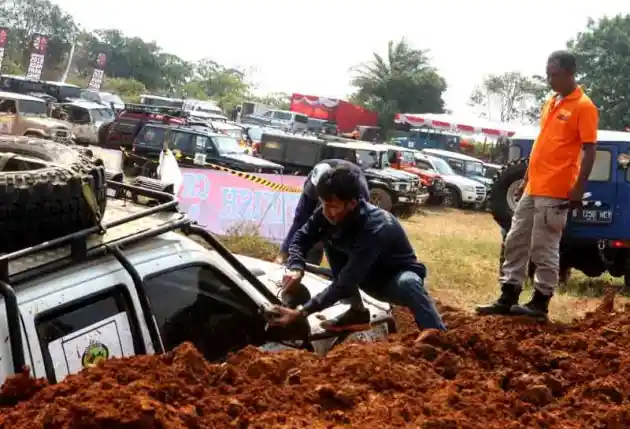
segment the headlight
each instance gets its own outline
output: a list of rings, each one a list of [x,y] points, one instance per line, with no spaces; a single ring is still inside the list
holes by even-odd
[[[475,192],[475,188],[472,186],[464,186],[463,189],[465,192],[469,192],[473,193]]]

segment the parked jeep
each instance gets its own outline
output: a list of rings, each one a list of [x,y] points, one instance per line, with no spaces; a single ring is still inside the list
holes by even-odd
[[[332,136],[327,136],[326,140],[312,136],[296,135],[277,132],[266,132],[262,135],[259,153],[263,158],[281,164],[285,169],[285,173],[307,175],[316,164],[326,159],[345,159],[361,166],[370,187],[372,203],[386,210],[390,210],[397,206],[413,206],[425,203],[429,196],[428,191],[416,175],[391,168],[388,158],[389,145],[375,144]]]
[[[630,170],[628,169],[630,148],[630,133],[610,131],[599,131],[595,163],[585,191],[591,194],[590,201],[583,209],[575,209],[570,212],[566,228],[561,242],[560,261],[561,270],[572,268],[578,269],[591,278],[607,272],[616,277],[624,276],[626,288],[630,288]],[[491,211],[498,224],[505,230],[509,230],[514,209],[517,203],[517,191],[527,169],[529,155],[538,131],[533,129],[515,134],[511,139],[508,154],[508,162],[498,174],[494,181],[491,203]]]
[[[155,177],[161,152],[167,140],[167,146],[175,152],[181,165],[191,167],[202,168],[210,164],[224,167],[239,171],[258,173],[281,173],[283,168],[281,165],[247,154],[244,148],[236,138],[222,133],[218,133],[207,127],[191,126],[173,126],[158,124],[146,124],[134,140],[130,157],[142,176]]]
[[[48,116],[49,110],[46,102],[40,98],[9,92],[0,92],[0,135],[5,134],[17,136],[29,136],[43,138],[69,144],[72,140],[72,133],[67,122],[54,119]]]
[[[60,108],[67,114],[67,120],[71,125],[72,133],[74,134],[76,143],[88,145],[98,145],[98,131],[103,124],[115,120],[115,112],[109,107],[81,99],[70,102],[59,104]]]
[[[427,189],[429,193],[429,202],[434,204],[441,205],[447,193],[444,178],[434,170],[424,169],[419,168],[415,158],[415,154],[420,152],[413,149],[408,149],[398,146],[392,145],[388,153],[390,166],[395,169],[402,170],[415,175],[419,177],[422,183]]]

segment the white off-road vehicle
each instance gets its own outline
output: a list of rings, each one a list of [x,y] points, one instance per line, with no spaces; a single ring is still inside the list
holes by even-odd
[[[275,304],[281,304],[279,286],[283,271],[282,266],[248,257],[234,255],[211,234],[177,210],[177,199],[159,182],[142,177],[132,184],[125,184],[120,172],[117,177],[107,174],[107,204],[103,218],[97,213],[103,210],[104,204],[90,205],[96,211],[93,225],[39,244],[15,250],[0,256],[0,338],[7,339],[0,343],[0,382],[28,365],[34,377],[44,377],[53,383],[107,358],[166,352],[183,342],[190,341],[210,360],[222,360],[231,352],[251,344],[271,351],[282,348],[300,348],[322,354],[350,336],[327,332],[319,326],[322,318],[332,318],[347,310],[348,306],[341,303],[285,328],[268,327],[268,309]],[[364,296],[365,305],[371,311],[372,325],[371,330],[350,334],[356,339],[367,341],[382,337],[396,330],[389,305]],[[309,295],[314,295],[329,285],[330,281],[320,275],[326,270],[311,268],[302,281]],[[131,201],[145,201],[151,204],[139,204]],[[104,168],[92,165],[92,169]]]

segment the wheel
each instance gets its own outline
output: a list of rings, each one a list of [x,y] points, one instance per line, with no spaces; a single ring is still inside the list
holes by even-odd
[[[384,189],[380,188],[372,188],[370,191],[370,203],[387,211],[391,212],[393,205],[392,197],[389,192]]]
[[[495,220],[502,228],[509,230],[511,225],[511,221],[517,202],[517,192],[527,171],[528,159],[523,158],[512,162],[505,166],[497,175],[494,180],[491,191],[490,209]]]
[[[98,132],[98,146],[103,147],[107,147],[107,143],[110,129],[113,122],[105,122],[99,127]]]
[[[430,205],[440,206],[441,205],[444,203],[445,196],[444,195],[436,196],[432,195],[432,197],[431,195],[427,201],[427,204]]]
[[[462,200],[458,189],[452,186],[447,186],[445,189],[445,194],[443,198],[443,204],[445,207],[460,208],[462,207]]]
[[[24,137],[2,136],[0,140],[0,207],[2,211],[0,218],[0,230],[4,236],[0,243],[0,253],[7,253],[57,238],[95,225],[96,221],[92,207],[84,196],[84,188],[91,190],[100,216],[105,212],[107,194],[105,168],[97,165],[80,151],[68,146],[48,140]]]

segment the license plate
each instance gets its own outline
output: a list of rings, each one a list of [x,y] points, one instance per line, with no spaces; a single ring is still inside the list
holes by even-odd
[[[580,223],[605,224],[610,224],[612,221],[612,210],[596,210],[582,209],[584,210],[573,209],[571,213],[571,219],[573,222]]]
[[[375,342],[383,339],[387,337],[388,333],[388,327],[386,323],[382,323],[375,326],[368,330],[353,333],[349,336],[347,340],[350,341],[352,340],[362,342]]]

